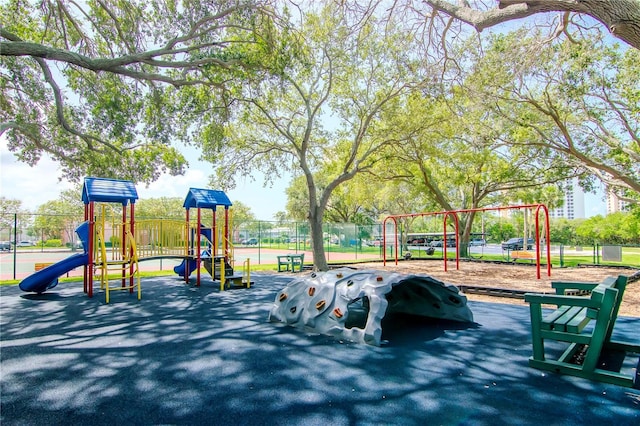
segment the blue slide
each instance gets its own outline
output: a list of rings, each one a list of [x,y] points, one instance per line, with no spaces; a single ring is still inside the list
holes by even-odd
[[[185,270],[187,259],[184,259],[182,263],[174,267],[174,272],[181,277],[185,277]],[[201,228],[200,233],[208,239],[211,244],[212,241],[212,230],[209,228]],[[189,267],[190,275],[196,270],[197,262],[195,259],[189,259]],[[206,250],[201,253],[201,258],[210,257],[210,250]]]
[[[212,229],[210,228],[201,228],[201,232],[200,230],[201,235],[205,236],[205,239],[206,237],[211,245],[213,242],[212,233]]]
[[[26,291],[41,293],[58,285],[58,278],[71,270],[88,264],[88,255],[87,251],[88,239],[88,222],[84,222],[76,228],[76,232],[82,242],[84,249],[84,253],[75,254],[37,272],[29,276],[20,282],[19,286],[21,290]]]
[[[184,259],[181,264],[178,265],[174,267],[174,272],[180,276],[180,277],[184,277],[185,275],[185,268],[187,260],[189,261],[189,267],[190,275],[196,270],[197,262],[195,259]]]
[[[87,265],[88,263],[88,253],[78,253],[64,259],[29,276],[19,283],[20,290],[41,293],[56,286],[58,283],[58,277],[80,266]]]

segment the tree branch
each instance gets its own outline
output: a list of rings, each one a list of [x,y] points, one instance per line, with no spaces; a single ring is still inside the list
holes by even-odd
[[[43,73],[45,80],[51,88],[54,96],[56,109],[56,117],[57,121],[63,128],[67,132],[82,139],[87,145],[89,149],[94,149],[93,145],[94,141],[111,149],[117,153],[121,153],[121,150],[108,142],[91,135],[82,132],[72,127],[65,118],[64,111],[64,102],[62,98],[61,91],[55,80],[47,63],[41,58],[37,57],[33,57],[40,67]],[[0,27],[0,33],[4,38],[6,32],[14,41],[10,44],[17,43],[21,43],[20,38],[12,34]],[[4,52],[4,51],[0,42],[0,51]]]
[[[525,18],[536,14],[554,11],[578,13],[588,15],[605,25],[611,34],[635,48],[640,50],[640,0],[614,0],[610,1],[588,0],[560,0],[538,1],[514,0],[500,0],[495,8],[483,11],[471,8],[465,1],[463,6],[444,0],[425,0],[425,3],[438,10],[472,26],[478,31],[509,21]]]

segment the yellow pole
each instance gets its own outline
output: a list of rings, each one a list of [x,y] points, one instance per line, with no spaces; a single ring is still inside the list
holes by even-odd
[[[246,274],[246,280],[245,284],[246,288],[250,288],[251,281],[250,278],[250,258],[247,258],[244,264],[245,264],[245,271],[244,271]]]
[[[223,256],[220,260],[220,291],[224,291],[225,283],[225,260]],[[214,268],[214,276],[215,274],[215,265]]]

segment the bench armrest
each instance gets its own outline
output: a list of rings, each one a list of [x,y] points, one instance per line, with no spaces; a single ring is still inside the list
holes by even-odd
[[[579,296],[555,295],[551,294],[525,293],[524,298],[525,302],[532,304],[547,304],[561,306],[594,307],[594,303],[591,298]]]
[[[564,291],[569,289],[578,290],[583,290],[590,291],[594,289],[599,283],[574,282],[562,281],[557,281],[551,283],[552,288],[556,289],[556,294],[560,295],[564,294]]]

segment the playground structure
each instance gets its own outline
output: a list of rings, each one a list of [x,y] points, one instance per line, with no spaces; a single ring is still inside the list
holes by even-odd
[[[109,303],[111,290],[129,290],[131,294],[137,288],[137,298],[141,299],[141,291],[139,269],[139,260],[135,240],[135,202],[138,198],[137,192],[132,182],[108,179],[90,178],[85,178],[82,193],[82,200],[85,206],[84,213],[84,218],[89,227],[87,248],[88,254],[87,262],[84,266],[84,291],[89,297],[93,297],[93,282],[95,276],[99,276],[101,289],[105,290],[105,302]],[[107,251],[106,206],[102,204],[99,217],[96,210],[96,203],[119,203],[122,207],[122,218],[113,231],[117,236],[118,245]],[[109,280],[110,274],[119,275],[120,287],[111,286]]]
[[[20,284],[21,290],[41,293],[57,285],[59,276],[79,266],[84,266],[83,281],[84,291],[89,297],[93,297],[94,281],[99,279],[101,289],[105,290],[105,301],[109,303],[111,291],[122,290],[137,291],[137,298],[141,298],[139,262],[164,258],[173,259],[182,259],[182,264],[175,267],[174,271],[188,283],[191,273],[196,272],[196,287],[201,285],[201,266],[205,267],[215,282],[219,281],[221,291],[234,287],[251,287],[249,258],[243,263],[242,276],[234,273],[233,247],[229,238],[231,202],[223,191],[193,188],[189,190],[183,205],[185,209],[185,221],[160,220],[135,222],[135,203],[138,197],[134,184],[129,181],[89,177],[84,180],[82,199],[84,206],[84,222],[75,230],[84,248],[84,253],[74,255],[38,271],[23,280]],[[202,222],[202,209],[209,209],[212,213],[212,227],[205,227]],[[216,211],[218,206],[224,206],[224,220],[221,230],[216,224]],[[189,211],[193,208],[197,209],[196,222],[191,220]],[[121,216],[116,214],[112,204],[120,204],[122,208]],[[109,281],[118,281],[119,285],[112,285]],[[217,254],[220,245],[223,252]]]
[[[357,271],[347,268],[342,268],[331,271],[316,272],[293,281],[277,294],[269,316],[270,322],[281,322],[302,329],[344,338],[353,341],[378,346],[382,343],[383,323],[384,316],[396,314],[406,314],[467,323],[473,323],[473,315],[467,305],[467,299],[456,286],[442,282],[426,275],[405,275],[380,271],[368,270]]]
[[[394,229],[393,234],[395,237],[394,246],[395,264],[398,265],[398,249],[399,245],[398,236],[398,220],[402,218],[412,218],[434,216],[432,217],[443,216],[443,251],[444,271],[448,271],[447,243],[448,239],[447,234],[447,228],[449,217],[453,220],[455,243],[455,255],[456,269],[459,270],[460,256],[460,243],[459,214],[476,212],[497,211],[517,210],[526,209],[535,209],[535,255],[525,250],[521,251],[518,255],[522,258],[536,259],[537,278],[541,279],[541,257],[540,224],[539,222],[540,212],[544,213],[544,239],[546,259],[547,276],[551,277],[551,263],[549,225],[549,215],[547,207],[543,204],[525,204],[521,205],[466,209],[446,211],[415,213],[409,214],[391,215],[386,217],[383,222],[383,247],[387,247],[387,222],[392,221]],[[386,267],[387,257],[386,251],[383,251],[383,263]],[[525,242],[524,248],[528,247]]]
[[[191,188],[187,195],[183,206],[186,212],[186,224],[190,224],[190,209],[195,208],[197,212],[195,228],[191,227],[188,229],[187,248],[188,254],[185,258],[182,265],[177,266],[174,271],[183,277],[187,283],[189,275],[195,270],[197,275],[196,285],[200,285],[202,263],[212,278],[220,282],[220,291],[233,287],[250,287],[250,263],[248,258],[243,264],[243,275],[234,274],[233,257],[233,245],[229,237],[230,221],[230,209],[232,203],[223,191]],[[216,216],[217,206],[224,206],[224,218],[222,230],[219,236]],[[212,218],[211,228],[204,227],[202,220],[202,209],[210,209]],[[206,240],[207,250],[201,251],[203,236]],[[222,253],[218,254],[219,245],[222,245]]]

